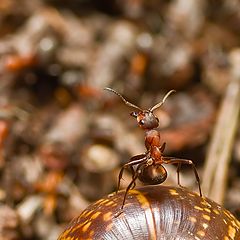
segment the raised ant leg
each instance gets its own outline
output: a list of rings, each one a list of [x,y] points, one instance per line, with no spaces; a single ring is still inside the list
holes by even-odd
[[[172,157],[164,157],[162,158],[163,162],[163,163],[168,164],[180,164],[180,166],[178,166],[178,176],[179,174],[180,169],[181,165],[182,164],[186,164],[191,165],[195,175],[196,180],[198,184],[199,191],[199,195],[202,196],[202,193],[200,185],[200,179],[198,175],[197,170],[194,164],[191,160],[185,159],[180,159]],[[178,177],[178,182],[179,180],[179,175]]]
[[[164,142],[159,149],[161,152],[162,154],[164,151],[166,146],[166,142]]]
[[[118,192],[120,188],[120,184],[124,170],[129,167],[131,167],[131,169],[133,176],[135,173],[135,172],[133,168],[132,167],[133,166],[143,162],[146,160],[146,154],[139,154],[141,155],[137,155],[133,157],[132,157],[128,163],[124,164],[120,171],[118,179],[118,183],[116,193]]]

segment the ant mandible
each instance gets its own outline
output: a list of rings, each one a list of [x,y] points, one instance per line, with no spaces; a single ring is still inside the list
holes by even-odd
[[[202,194],[200,184],[200,179],[198,175],[197,170],[194,164],[191,160],[184,159],[180,159],[175,157],[169,157],[163,156],[164,148],[165,150],[166,143],[161,144],[160,139],[160,132],[156,129],[159,125],[159,120],[154,114],[154,110],[162,106],[165,101],[172,93],[176,92],[175,90],[171,90],[166,94],[161,102],[146,110],[144,110],[133,104],[127,101],[121,94],[110,88],[105,88],[105,90],[111,91],[121,98],[124,103],[129,106],[139,111],[135,111],[130,114],[132,116],[137,120],[139,127],[145,130],[145,140],[146,152],[132,157],[127,163],[123,165],[119,174],[117,192],[119,191],[121,181],[123,173],[126,168],[130,168],[132,175],[132,179],[130,183],[126,189],[121,209],[123,209],[126,199],[127,194],[129,190],[135,187],[135,181],[138,179],[145,184],[152,185],[160,184],[164,182],[167,177],[167,173],[166,169],[161,164],[178,164],[177,171],[177,181],[179,186],[181,187],[179,174],[181,166],[181,164],[186,164],[191,165],[195,175],[196,180],[198,184],[199,191],[200,197]],[[136,169],[133,167],[136,166]]]

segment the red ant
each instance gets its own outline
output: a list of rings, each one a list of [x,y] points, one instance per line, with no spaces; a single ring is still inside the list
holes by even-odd
[[[178,164],[177,171],[177,177],[178,185],[181,187],[179,174],[181,166],[181,164],[187,164],[192,166],[198,185],[200,197],[202,194],[200,184],[200,179],[198,175],[197,170],[194,164],[191,160],[175,158],[176,157],[166,157],[162,155],[166,145],[165,141],[161,146],[160,137],[160,132],[155,129],[159,126],[159,120],[154,114],[154,110],[162,106],[165,101],[169,96],[171,94],[175,92],[175,90],[171,90],[166,94],[161,102],[146,110],[144,110],[133,104],[129,102],[120,94],[114,90],[110,88],[106,88],[104,89],[114,93],[122,99],[125,104],[138,110],[138,112],[132,112],[130,115],[136,118],[138,123],[139,127],[145,130],[145,140],[146,152],[142,154],[134,156],[130,159],[128,163],[124,164],[119,174],[117,192],[119,191],[121,181],[124,169],[130,168],[132,175],[132,180],[126,189],[121,209],[123,209],[128,191],[136,186],[135,182],[137,178],[145,184],[154,185],[163,183],[167,177],[167,173],[166,169],[161,164]],[[136,169],[133,168],[136,164]]]

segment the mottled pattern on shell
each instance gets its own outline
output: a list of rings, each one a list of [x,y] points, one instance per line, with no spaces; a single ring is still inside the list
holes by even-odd
[[[203,239],[208,240],[240,240],[240,222],[228,211],[216,203],[206,198],[201,197],[197,194],[182,188],[161,186],[148,186],[129,191],[123,213],[116,217],[120,210],[123,198],[124,191],[103,198],[92,204],[70,223],[66,230],[62,233],[58,240],[97,239],[116,240],[135,239],[139,240],[143,239],[160,240],[199,240]]]

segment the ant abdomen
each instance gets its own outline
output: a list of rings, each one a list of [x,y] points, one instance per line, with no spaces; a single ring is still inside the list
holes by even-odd
[[[155,185],[163,183],[166,180],[167,176],[167,172],[165,168],[160,164],[155,164],[157,165],[150,165],[141,169],[140,171],[141,171],[138,177],[141,182],[148,185]]]

